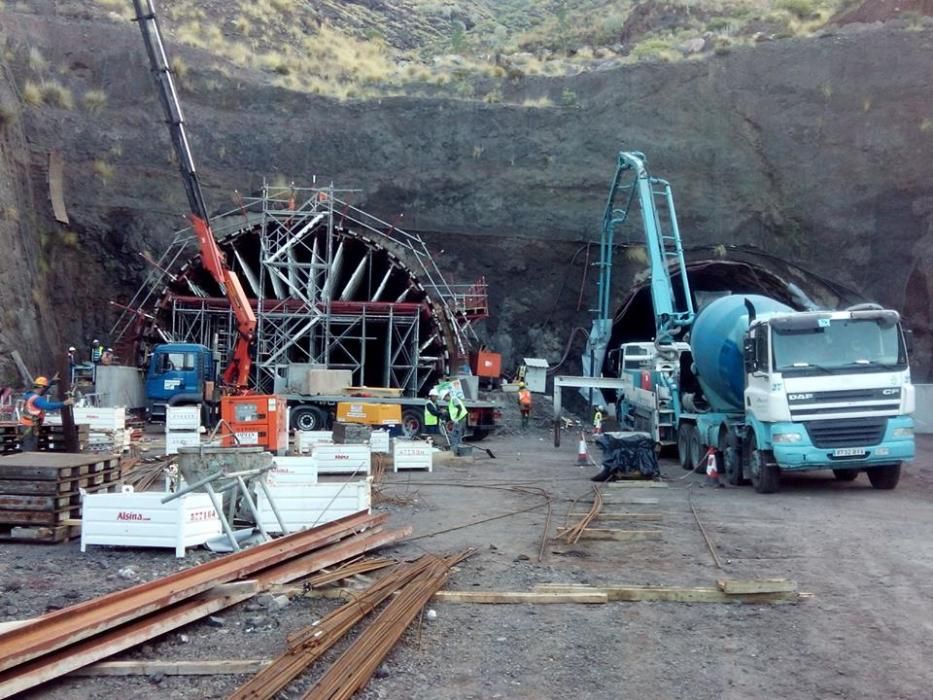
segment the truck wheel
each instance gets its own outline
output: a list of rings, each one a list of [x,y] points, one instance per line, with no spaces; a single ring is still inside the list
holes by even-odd
[[[735,437],[730,433],[721,433],[720,438],[721,467],[727,483],[734,486],[740,486],[743,482],[742,474],[741,453],[737,446]]]
[[[832,469],[833,473],[836,480],[844,482],[852,481],[856,479],[860,471],[856,469]]]
[[[771,462],[771,456],[769,452],[758,449],[754,433],[748,438],[751,442],[749,467],[752,484],[756,492],[765,494],[778,492],[779,488],[780,471],[777,465]]]
[[[404,435],[408,438],[415,438],[423,432],[423,415],[417,411],[408,409],[402,413],[402,430]]]
[[[705,452],[700,435],[700,431],[696,426],[692,426],[690,431],[689,440],[689,444],[690,458],[695,472],[701,473],[705,473],[706,465],[704,458]]]
[[[291,427],[296,430],[305,431],[317,431],[326,429],[327,417],[324,411],[317,407],[307,406],[302,406],[296,408],[291,411]]]
[[[681,423],[678,429],[677,443],[678,459],[682,468],[686,470],[691,470],[695,467],[691,460],[690,443],[690,438],[693,426],[691,424]]]
[[[885,490],[890,490],[895,488],[899,481],[901,470],[901,463],[882,466],[865,469],[872,487],[876,489]]]

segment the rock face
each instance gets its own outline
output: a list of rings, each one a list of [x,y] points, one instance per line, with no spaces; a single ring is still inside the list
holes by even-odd
[[[343,103],[269,87],[262,75],[232,72],[230,77],[197,71],[199,53],[171,46],[192,68],[181,93],[209,203],[223,210],[234,206],[230,193],[255,191],[266,177],[360,188],[350,199],[403,228],[430,232],[445,271],[476,271],[472,250],[483,249],[494,298],[506,307],[490,333],[510,340],[517,355],[545,347],[550,360],[559,358],[573,323],[586,323],[588,300],[577,306],[585,255],[566,262],[584,240],[596,240],[616,150],[623,148],[647,152],[652,171],[674,183],[683,236],[688,245],[736,244],[757,247],[863,292],[865,297],[908,312],[922,354],[929,350],[933,257],[933,182],[926,144],[933,134],[932,31],[871,25],[810,39],[772,42],[695,61],[628,66],[566,78],[529,78],[504,85],[502,105],[418,97]],[[3,300],[17,310],[16,319],[3,318],[3,350],[41,345],[48,328],[48,343],[78,343],[107,332],[114,316],[107,299],[127,300],[145,272],[139,251],[161,252],[187,208],[136,27],[5,13],[9,67],[0,80],[4,105],[29,76],[28,48],[38,47],[75,95],[78,108],[25,107],[15,124],[5,126],[0,164],[0,205],[31,212],[30,187],[35,191],[36,223],[0,221],[0,235],[12,254],[0,259]],[[49,212],[45,166],[51,148],[65,154],[65,197],[78,243],[67,246]],[[91,89],[106,91],[108,105],[97,115],[82,108],[80,97]],[[17,251],[45,252],[45,265],[28,272]],[[640,266],[628,263],[615,278],[621,295]],[[39,290],[39,299],[17,306],[22,283]],[[519,107],[526,99],[547,95],[557,107]],[[928,378],[925,356],[914,380]],[[555,314],[551,305],[570,286]],[[592,276],[584,289],[592,297]]]

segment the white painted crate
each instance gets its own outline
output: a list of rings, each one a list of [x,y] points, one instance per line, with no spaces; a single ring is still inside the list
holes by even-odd
[[[194,447],[200,445],[200,433],[196,431],[172,431],[166,433],[165,441],[166,445],[165,454],[177,454],[179,447]]]
[[[296,431],[296,450],[301,453],[307,453],[312,451],[314,445],[321,444],[333,444],[333,435],[332,431]]]
[[[87,494],[82,499],[81,551],[85,552],[88,545],[174,548],[177,557],[184,557],[186,548],[199,545],[222,534],[222,525],[207,494],[191,493],[164,504],[160,501],[167,495],[162,492]]]
[[[317,483],[318,470],[315,458],[311,456],[273,456],[273,469],[269,471],[267,479],[268,483],[275,485]]]
[[[124,430],[126,426],[126,409],[122,407],[112,408],[80,407],[76,406],[73,410],[75,423],[80,424],[88,424],[91,431]]]
[[[390,453],[390,435],[388,431],[382,430],[375,430],[371,432],[370,441],[370,448],[372,453]]]
[[[198,430],[201,426],[201,409],[200,405],[187,405],[185,406],[170,406],[166,408],[166,419],[165,423],[166,431],[185,430]]]
[[[363,510],[371,511],[371,479],[341,483],[296,484],[268,485],[277,508],[290,532],[332,521]],[[281,528],[263,491],[259,489],[257,495],[257,504],[263,526],[270,532],[280,532]]]
[[[423,442],[417,441],[410,441],[397,439],[394,443],[393,455],[394,471],[407,470],[422,470],[433,471],[433,447]]]
[[[318,444],[313,448],[312,455],[316,462],[318,474],[345,474],[370,475],[371,453],[368,445],[350,444]]]

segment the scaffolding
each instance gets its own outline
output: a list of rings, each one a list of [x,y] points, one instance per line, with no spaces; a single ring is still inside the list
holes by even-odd
[[[214,219],[214,229],[232,267],[238,271],[252,299],[258,322],[254,351],[254,385],[260,391],[280,390],[290,364],[305,363],[352,371],[355,383],[399,387],[407,396],[422,393],[430,381],[450,371],[451,361],[466,355],[476,336],[473,323],[488,314],[485,279],[468,286],[448,285],[420,236],[406,232],[351,205],[333,188],[264,187],[260,197],[239,200],[237,208]],[[236,326],[227,301],[195,265],[186,264],[197,252],[191,229],[178,232],[160,258],[151,261],[151,270],[141,289],[119,317],[110,334],[115,338],[144,335],[200,344],[216,349],[225,363],[235,340]],[[237,243],[246,234],[252,234],[248,245]]]

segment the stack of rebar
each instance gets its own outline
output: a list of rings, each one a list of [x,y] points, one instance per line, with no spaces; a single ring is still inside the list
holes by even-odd
[[[308,692],[303,696],[304,700],[347,700],[366,684],[408,626],[446,581],[452,566],[461,561],[473,552],[468,551],[445,558],[426,555],[415,563],[423,563],[423,569],[407,582],[396,597],[391,601],[369,626],[334,663]]]
[[[381,660],[421,608],[444,583],[451,567],[469,555],[470,551],[446,558],[426,555],[413,562],[399,564],[378,581],[356,595],[354,599],[310,626],[289,636],[287,651],[229,696],[230,700],[264,700],[274,697],[353,628],[356,624],[397,591],[403,589],[399,595],[331,668],[313,689],[343,688],[348,666],[354,689],[347,695],[339,694],[334,697],[349,697],[369,679]],[[376,654],[376,663],[366,672],[370,665],[361,666],[358,660],[360,655]],[[374,645],[370,640],[363,651],[353,651],[360,642],[374,637],[379,639],[375,652],[370,650]],[[388,633],[386,619],[390,619]]]
[[[602,497],[600,488],[597,486],[593,486],[593,502],[591,507],[587,513],[574,525],[563,530],[557,537],[563,540],[570,544],[576,544],[584,532],[598,515],[602,508]]]

